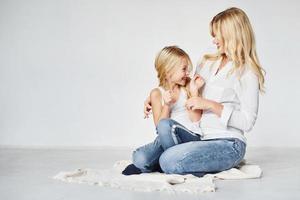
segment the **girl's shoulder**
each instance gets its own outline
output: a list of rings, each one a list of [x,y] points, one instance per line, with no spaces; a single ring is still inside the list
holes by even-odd
[[[162,99],[162,95],[164,91],[165,90],[161,87],[155,87],[157,88],[153,88],[150,93],[150,99],[151,101],[156,100],[160,100]]]
[[[165,91],[162,87],[159,87],[152,89],[150,93],[150,100],[153,104],[154,102],[159,103],[159,102],[163,105],[164,105],[163,96],[163,92]]]

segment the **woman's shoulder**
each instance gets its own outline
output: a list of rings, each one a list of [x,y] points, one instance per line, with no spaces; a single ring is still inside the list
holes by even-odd
[[[245,64],[241,77],[242,80],[249,80],[258,81],[258,77],[253,68],[250,67],[252,66],[246,65]]]
[[[257,75],[254,70],[250,67],[249,66],[245,66],[245,67],[240,75],[239,81],[237,81],[235,85],[236,89],[241,89],[243,90],[247,88],[251,88],[255,90],[259,90],[259,79]]]

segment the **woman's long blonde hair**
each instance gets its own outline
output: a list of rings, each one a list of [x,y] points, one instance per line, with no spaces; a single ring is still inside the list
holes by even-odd
[[[157,72],[157,76],[159,81],[159,86],[163,87],[165,89],[170,89],[168,84],[167,81],[167,75],[172,72],[172,70],[176,68],[181,63],[182,59],[186,59],[186,60],[188,64],[188,71],[191,72],[193,67],[192,64],[191,60],[187,53],[183,50],[177,46],[166,46],[158,53],[155,59],[155,68]],[[187,92],[188,90],[184,87]]]
[[[249,19],[244,11],[238,8],[232,7],[221,12],[214,16],[210,23],[210,34],[218,40],[223,42],[223,47],[225,54],[229,59],[233,61],[234,65],[233,71],[238,72],[242,74],[245,69],[245,66],[249,66],[258,77],[259,81],[259,88],[261,92],[264,92],[264,80],[265,70],[261,66],[257,54],[256,49],[255,38],[253,30],[251,25]],[[218,53],[204,55],[202,61],[202,65],[206,60],[210,60],[214,61],[223,58],[224,54],[221,54],[221,52],[216,52]]]

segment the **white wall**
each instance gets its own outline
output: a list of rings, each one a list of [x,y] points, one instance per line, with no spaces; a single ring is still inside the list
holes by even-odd
[[[137,146],[150,141],[155,137],[154,126],[151,119],[143,120],[143,102],[150,89],[156,85],[156,75],[153,64],[155,55],[165,45],[177,44],[189,53],[194,63],[206,52],[213,50],[208,25],[211,18],[219,12],[231,6],[243,8],[249,16],[256,34],[258,52],[261,62],[267,73],[266,81],[267,93],[261,97],[259,114],[254,130],[247,135],[249,146],[300,146],[299,101],[300,103],[299,85],[300,61],[298,57],[300,50],[299,41],[300,29],[299,16],[300,4],[296,1],[226,1],[211,0],[201,1],[196,0],[190,1],[171,0],[165,1],[152,1],[142,0],[130,1],[114,0],[96,1],[46,0],[42,1],[34,0],[0,0],[0,145],[83,146]]]

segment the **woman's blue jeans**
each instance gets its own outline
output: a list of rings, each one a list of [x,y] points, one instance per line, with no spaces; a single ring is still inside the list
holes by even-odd
[[[153,142],[147,144],[140,147],[133,151],[132,158],[133,164],[144,172],[151,172],[156,171],[160,167],[164,173],[171,174],[192,174],[200,177],[207,173],[214,173],[226,170],[236,166],[241,162],[245,154],[246,148],[246,144],[242,141],[236,138],[225,138],[219,139],[201,140],[201,136],[190,131],[177,122],[171,119],[161,119],[156,128],[158,135]]]

